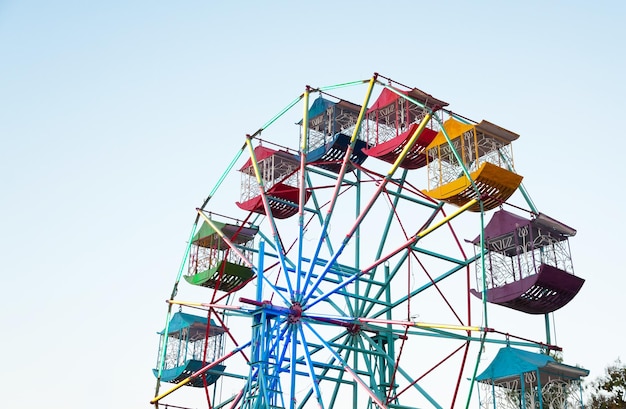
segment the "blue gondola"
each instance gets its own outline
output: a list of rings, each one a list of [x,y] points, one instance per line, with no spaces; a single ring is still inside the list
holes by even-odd
[[[348,101],[342,100],[335,102],[319,97],[314,101],[309,110],[308,134],[306,158],[307,162],[317,167],[336,173],[340,171],[342,163],[348,149],[352,135],[356,126],[361,107]],[[368,156],[362,151],[369,145],[363,140],[358,138],[349,159],[347,171],[353,170],[356,165],[361,165]],[[302,121],[298,124],[302,125]]]

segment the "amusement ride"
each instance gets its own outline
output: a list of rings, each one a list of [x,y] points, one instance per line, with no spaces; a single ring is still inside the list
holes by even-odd
[[[568,240],[577,230],[537,210],[514,167],[512,144],[520,135],[486,120],[474,121],[450,110],[446,101],[376,73],[369,79],[316,88],[310,86],[254,133],[243,136],[242,143],[204,201],[193,213],[194,221],[167,306],[154,372],[157,382],[151,404],[158,408],[184,408],[175,400],[180,393],[195,394],[196,407],[256,409],[345,408],[451,408],[475,406],[483,408],[581,408],[582,381],[589,371],[562,362],[561,347],[553,343],[550,315],[575,298],[585,281],[574,273]],[[493,308],[536,317],[545,332],[540,339],[528,338],[512,317],[509,328],[490,327],[489,313]],[[338,95],[347,91],[364,90],[359,104]],[[498,353],[489,362],[482,357],[487,346]]]

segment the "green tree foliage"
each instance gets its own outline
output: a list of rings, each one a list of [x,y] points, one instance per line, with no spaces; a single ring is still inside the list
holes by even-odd
[[[605,374],[597,379],[590,385],[591,391],[591,395],[587,407],[591,409],[619,409],[626,408],[626,367],[618,358],[614,363],[608,366],[605,370]]]

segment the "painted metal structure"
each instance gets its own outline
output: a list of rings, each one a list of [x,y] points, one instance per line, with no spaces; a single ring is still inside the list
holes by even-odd
[[[209,220],[210,224],[205,221],[193,237],[188,263],[188,274],[184,276],[185,280],[191,284],[228,292],[235,290],[249,281],[253,276],[252,268],[245,264],[244,260],[228,246],[225,240],[220,237],[217,230],[221,232],[228,238],[230,242],[246,248],[251,246],[258,229],[246,226]],[[248,251],[247,257],[251,257],[252,253]]]
[[[159,360],[157,364],[157,368],[153,370],[154,375],[167,382],[178,383],[194,387],[205,387],[214,384],[223,373],[225,366],[221,365],[215,366],[201,375],[189,378],[195,373],[215,360],[222,351],[222,337],[225,330],[213,321],[209,321],[206,317],[198,316],[177,311],[168,322],[166,329],[160,332]]]
[[[424,192],[434,198],[460,206],[475,198],[480,198],[482,202],[469,209],[473,211],[490,210],[502,205],[517,189],[523,178],[512,170],[512,153],[511,142],[517,139],[519,135],[484,120],[479,123],[464,122],[452,117],[444,122],[442,128],[427,149],[428,169],[428,189]]]
[[[310,164],[337,173],[341,170],[343,159],[351,141],[350,136],[353,134],[361,107],[348,101],[340,100],[334,102],[321,96],[315,99],[308,112],[308,131],[306,135],[306,161]],[[367,156],[362,150],[368,146],[363,139],[357,138],[355,145],[348,162],[348,171],[354,170],[353,166],[363,164]],[[303,132],[299,137],[303,138]]]
[[[576,230],[541,213],[529,220],[505,210],[498,210],[494,214],[484,230],[486,259],[484,276],[486,280],[483,284],[482,262],[477,264],[478,289],[471,292],[480,298],[484,289],[488,302],[497,304],[530,314],[545,314],[553,312],[569,303],[580,292],[585,280],[580,277],[575,277],[568,239],[576,234]],[[473,244],[480,247],[481,234],[473,240]]]
[[[536,353],[507,346],[500,349],[495,358],[483,372],[476,378],[480,386],[480,409],[502,408],[519,409],[544,408],[583,408],[583,391],[582,378],[589,374],[588,370],[578,367],[564,364],[544,353]]]
[[[469,407],[475,395],[483,345],[509,343],[517,348],[559,349],[548,342],[528,340],[514,330],[489,328],[486,297],[479,299],[470,295],[474,282],[471,271],[478,262],[484,275],[487,251],[467,252],[457,226],[471,225],[481,230],[478,248],[484,250],[484,217],[494,201],[474,173],[480,161],[495,163],[494,152],[481,150],[494,128],[467,120],[443,108],[448,104],[421,91],[375,74],[371,79],[317,88],[308,88],[246,140],[197,212],[188,246],[168,304],[168,321],[174,307],[199,310],[224,330],[223,350],[200,370],[163,392],[160,374],[152,403],[157,406],[175,401],[182,386],[218,365],[227,366],[216,384],[206,386],[203,406],[210,408],[324,408],[440,408]],[[178,300],[178,284],[202,237],[210,237],[238,258],[238,264],[252,273],[252,278],[233,287],[208,286],[204,300]],[[471,194],[462,201],[429,195],[427,170],[428,150],[440,135],[445,139]],[[240,221],[218,224],[211,205],[217,196],[233,204],[232,177],[238,167],[243,175],[241,198],[227,213]],[[295,124],[294,136],[272,141],[263,138],[279,123]],[[354,104],[329,93],[353,90],[360,86],[367,87],[361,104]],[[463,124],[467,141],[457,147],[454,133],[445,127],[452,120]],[[503,155],[508,168],[499,168],[518,177],[511,168],[508,141],[492,148]],[[480,140],[472,155],[458,148]],[[249,229],[244,241],[235,233],[242,228]],[[297,149],[284,147],[294,140],[299,141]],[[477,162],[466,162],[473,155]]]
[[[422,120],[427,113],[437,111],[449,104],[415,88],[406,91],[395,87],[384,88],[377,99],[367,112],[366,133],[370,148],[365,150],[366,154],[389,163],[393,164],[402,152]],[[427,165],[425,151],[437,135],[439,124],[431,117],[419,137],[407,152],[404,159],[398,166],[407,169],[417,169]]]

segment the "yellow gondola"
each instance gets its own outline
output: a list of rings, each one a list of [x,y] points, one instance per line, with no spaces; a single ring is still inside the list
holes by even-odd
[[[512,168],[512,157],[511,142],[517,139],[519,135],[484,120],[477,124],[463,123],[451,117],[443,125],[454,150],[450,146],[442,129],[427,148],[428,188],[422,192],[435,199],[462,206],[474,198],[480,198],[485,211],[499,206],[509,198],[520,185],[523,177],[508,169]],[[480,202],[467,210],[480,211]],[[464,168],[469,172],[471,180],[465,175]]]

